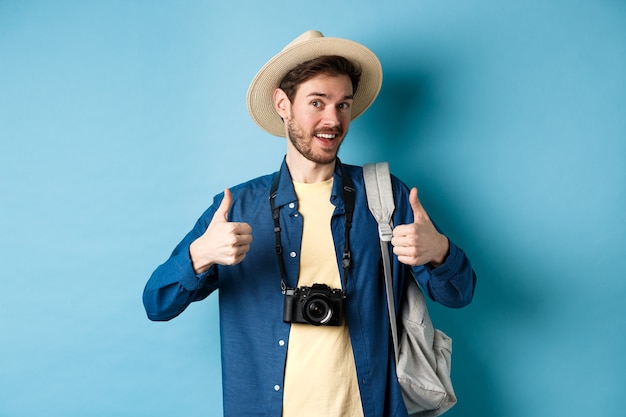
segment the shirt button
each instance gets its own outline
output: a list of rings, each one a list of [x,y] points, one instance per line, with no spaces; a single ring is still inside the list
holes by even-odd
[[[279,385],[275,385],[274,388],[275,391],[280,391],[281,387]]]
[[[282,347],[283,346],[285,345],[285,341],[283,340],[279,340],[278,343],[278,345]]]
[[[296,252],[290,252],[290,257],[295,258],[297,256]]]
[[[293,202],[289,204],[289,208],[293,209],[295,206],[295,205]]]

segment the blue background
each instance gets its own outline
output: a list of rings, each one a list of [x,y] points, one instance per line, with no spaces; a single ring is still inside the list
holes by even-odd
[[[249,118],[245,104],[246,87],[259,68],[293,38],[309,28],[356,40],[377,52],[385,71],[383,90],[374,106],[354,123],[340,156],[350,164],[389,160],[393,171],[410,185],[418,185],[422,202],[441,226],[471,257],[480,280],[473,305],[459,311],[430,306],[436,324],[455,339],[453,371],[459,402],[448,416],[514,417],[623,415],[626,363],[626,263],[625,196],[626,127],[626,3],[618,0],[518,1],[507,0],[333,1],[34,1],[0,0],[0,417],[63,416],[221,416],[221,396],[217,297],[212,296],[169,323],[149,323],[141,305],[141,292],[148,277],[211,202],[213,194],[242,181],[278,169],[285,149],[284,140],[265,135]]]

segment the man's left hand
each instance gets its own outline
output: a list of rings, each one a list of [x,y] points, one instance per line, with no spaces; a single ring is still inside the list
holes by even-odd
[[[444,261],[447,255],[449,248],[449,243],[447,237],[437,231],[425,210],[418,199],[418,192],[416,188],[410,190],[409,200],[414,214],[414,221],[410,224],[399,225],[394,228],[391,243],[393,246],[393,252],[398,256],[398,260],[405,264],[413,266],[429,264],[434,267],[441,265]]]

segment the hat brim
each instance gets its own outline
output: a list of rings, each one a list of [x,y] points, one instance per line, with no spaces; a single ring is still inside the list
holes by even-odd
[[[382,85],[382,67],[379,60],[373,52],[361,44],[349,40],[338,38],[320,37],[303,41],[285,48],[266,63],[259,71],[250,84],[247,95],[247,106],[252,119],[263,129],[274,136],[285,137],[285,129],[284,124],[274,107],[273,98],[274,92],[286,74],[296,66],[300,64],[320,56],[331,55],[339,55],[358,65],[362,72],[360,81],[352,103],[352,120],[358,117],[372,104],[379,92]]]

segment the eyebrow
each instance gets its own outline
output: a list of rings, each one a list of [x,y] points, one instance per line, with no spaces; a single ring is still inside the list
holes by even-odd
[[[307,97],[317,97],[328,98],[329,96],[328,94],[316,92],[312,92],[308,94]],[[355,95],[347,95],[343,97],[343,100],[353,100],[354,96]]]

